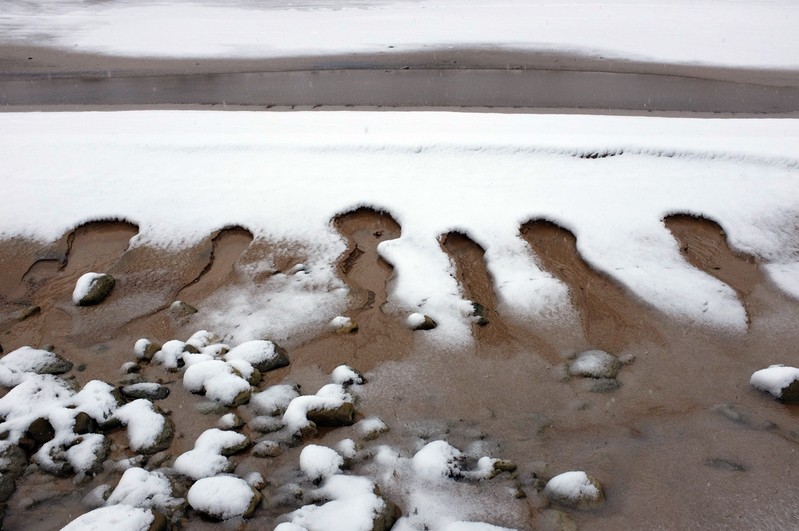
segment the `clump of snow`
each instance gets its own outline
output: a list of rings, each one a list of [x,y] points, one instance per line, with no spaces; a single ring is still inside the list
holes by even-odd
[[[113,505],[96,509],[77,518],[64,527],[61,531],[106,531],[110,530],[119,531],[147,531],[154,520],[154,516],[151,510],[125,505]]]
[[[75,406],[77,412],[84,412],[101,424],[106,422],[111,419],[119,404],[113,393],[115,389],[111,384],[98,380],[92,380],[85,385],[81,390],[70,399],[69,404]]]
[[[764,369],[759,370],[752,374],[750,381],[751,385],[760,390],[767,392],[776,398],[784,401],[787,395],[799,395],[799,389],[793,390],[793,387],[797,387],[797,382],[799,382],[799,368],[776,364]]]
[[[332,449],[328,447],[311,444],[302,449],[299,459],[300,469],[307,477],[314,481],[326,478],[340,472],[344,462],[342,456]]]
[[[297,386],[289,384],[281,384],[268,387],[263,391],[252,395],[250,405],[258,414],[271,416],[278,415],[282,415],[292,400],[300,396]]]
[[[167,514],[173,511],[182,504],[184,500],[173,497],[173,488],[167,476],[157,471],[150,472],[142,468],[133,467],[125,470],[116,487],[107,499],[105,505],[109,506],[116,505],[127,505],[146,509],[155,508]]]
[[[321,505],[307,505],[287,515],[291,524],[310,531],[371,531],[374,527],[375,521],[379,516],[394,511],[385,501],[375,494],[375,483],[368,478],[355,476],[335,475],[327,478],[321,487],[311,493],[314,498],[331,500]],[[290,527],[282,529],[294,529]]]
[[[202,433],[197,439],[193,449],[182,454],[175,460],[174,467],[178,472],[196,480],[202,478],[210,477],[230,470],[232,466],[226,456],[246,447],[249,441],[245,435],[231,431],[226,431],[213,428]]]
[[[463,459],[463,454],[459,450],[443,440],[431,441],[415,454],[412,460],[412,465],[414,470],[418,476],[432,480],[438,480],[444,478],[457,476],[460,469],[459,461]]]
[[[347,438],[340,441],[335,445],[335,449],[340,455],[346,459],[350,459],[354,458],[358,451],[358,447],[352,439]]]
[[[78,438],[71,439],[74,441],[80,441],[66,449],[66,458],[75,472],[82,473],[86,473],[100,466],[100,459],[107,457],[108,449],[106,446],[108,443],[105,437],[101,434],[83,434]],[[36,458],[40,463],[42,453],[38,452]],[[52,444],[52,441],[46,444]]]
[[[94,283],[106,276],[105,274],[92,272],[84,273],[77,281],[72,296],[73,303],[77,305],[88,295]]]
[[[137,452],[145,452],[151,450],[161,439],[167,426],[167,419],[157,411],[151,401],[144,399],[137,399],[116,409],[114,416],[126,426],[130,448]]]
[[[358,371],[347,365],[341,365],[334,369],[331,374],[331,379],[333,383],[347,386],[348,385],[359,385],[364,383],[363,375]]]
[[[187,497],[188,501],[192,508],[219,519],[227,519],[235,517],[247,516],[253,509],[253,502],[257,495],[249,485],[242,479],[231,476],[204,477],[195,482],[189,490]]]

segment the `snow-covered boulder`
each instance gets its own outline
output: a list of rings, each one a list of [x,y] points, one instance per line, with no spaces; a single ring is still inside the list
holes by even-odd
[[[591,350],[580,353],[569,365],[569,375],[592,378],[604,378],[611,379],[616,377],[622,366],[618,358],[602,350]]]
[[[601,506],[605,500],[603,489],[599,481],[582,471],[570,471],[558,475],[549,480],[544,490],[545,496],[551,501],[562,505],[580,508],[595,508]]]
[[[117,409],[113,415],[127,427],[128,438],[130,447],[133,451],[143,454],[153,454],[168,448],[174,435],[174,423],[147,399],[137,399]]]
[[[799,368],[792,367],[781,365],[773,365],[765,369],[762,369],[753,373],[750,379],[750,384],[761,391],[767,392],[779,401],[790,404],[799,404]]]
[[[284,350],[268,340],[253,340],[241,344],[233,348],[224,356],[226,361],[239,360],[245,360],[262,373],[289,365],[289,360]]]
[[[72,295],[73,304],[80,306],[86,306],[99,304],[109,295],[115,284],[115,278],[109,274],[90,272],[81,276],[77,282]]]
[[[253,514],[261,499],[260,493],[251,487],[242,479],[231,476],[218,476],[198,479],[189,490],[187,498],[192,508],[216,519],[224,520],[236,517],[242,517],[247,518]]]
[[[36,349],[29,346],[23,346],[7,354],[0,359],[0,365],[16,373],[55,374],[62,374],[68,372],[74,365],[57,354],[46,350]]]
[[[197,439],[193,449],[182,454],[175,460],[174,467],[176,471],[195,480],[212,476],[232,470],[233,465],[226,457],[243,450],[251,444],[248,437],[240,433],[212,428],[202,433]]]

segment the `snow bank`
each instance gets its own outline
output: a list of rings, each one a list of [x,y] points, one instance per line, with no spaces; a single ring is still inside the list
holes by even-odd
[[[445,0],[333,3],[323,0],[295,3],[193,3],[128,5],[120,0],[95,4],[75,1],[51,3],[46,11],[26,2],[14,2],[6,6],[0,28],[3,41],[21,44],[36,42],[84,53],[99,53],[155,57],[263,57],[367,52],[384,54],[429,49],[461,47],[579,53],[601,58],[621,57],[666,62],[783,67],[797,67],[794,33],[799,21],[796,7],[789,2],[750,2],[732,3],[715,0],[698,3],[682,0],[663,2],[616,2],[597,4],[573,1],[540,3],[521,0],[508,0],[499,5],[475,0]]]
[[[395,266],[386,309],[401,317],[413,312],[430,314],[440,325],[418,339],[458,345],[471,340],[472,308],[452,275],[455,267],[438,242],[440,235],[458,229],[485,248],[486,265],[493,278],[501,312],[521,320],[553,325],[575,317],[567,287],[541,268],[534,251],[519,236],[520,224],[532,219],[548,219],[576,233],[580,256],[652,306],[685,323],[737,331],[746,330],[747,315],[734,290],[707,273],[690,266],[661,220],[674,212],[702,215],[721,223],[734,249],[757,256],[776,284],[789,293],[799,293],[799,234],[784,229],[794,225],[799,203],[799,120],[728,120],[583,116],[428,113],[228,113],[160,112],[3,114],[0,118],[0,174],[8,201],[0,216],[0,235],[54,240],[84,220],[117,217],[134,220],[141,228],[136,244],[191,245],[224,226],[237,225],[251,229],[256,240],[287,241],[304,258],[305,268],[274,274],[256,284],[256,275],[273,267],[267,263],[246,268],[242,286],[221,290],[203,310],[215,327],[232,331],[236,342],[267,337],[290,340],[323,330],[347,305],[346,289],[335,266],[346,245],[329,221],[339,213],[363,205],[380,205],[402,224],[402,237],[380,243],[379,253]],[[590,152],[622,153],[597,160],[579,158]],[[167,367],[178,363],[178,357],[161,350]],[[175,214],[170,201],[182,196],[184,208]],[[96,181],[103,177],[103,199],[98,201]],[[58,179],[52,175],[52,167],[64,168]],[[204,182],[206,186],[186,187],[185,182]],[[173,169],[181,178],[164,179]]]

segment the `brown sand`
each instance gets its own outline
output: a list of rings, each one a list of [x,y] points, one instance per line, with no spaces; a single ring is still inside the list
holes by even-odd
[[[530,529],[537,527],[545,503],[530,480],[577,468],[590,472],[604,483],[608,501],[604,508],[592,511],[568,511],[574,521],[591,529],[652,528],[793,528],[799,524],[795,493],[799,470],[796,466],[798,406],[784,406],[749,388],[750,373],[775,362],[795,363],[799,303],[776,290],[764,277],[754,259],[731,252],[719,227],[710,221],[674,215],[665,221],[691,263],[735,287],[746,305],[751,324],[748,332],[738,337],[676,322],[632,297],[612,280],[592,270],[577,253],[573,234],[548,222],[532,221],[519,229],[547,269],[568,284],[582,320],[568,333],[571,352],[593,347],[636,357],[620,374],[621,388],[608,393],[591,392],[595,381],[564,378],[562,332],[538,323],[519,323],[500,313],[479,246],[461,234],[442,235],[442,246],[452,257],[466,295],[486,305],[489,325],[475,328],[474,348],[443,352],[427,343],[424,332],[410,332],[400,318],[381,311],[393,269],[375,253],[378,242],[397,237],[402,229],[389,215],[361,209],[331,221],[350,243],[340,262],[341,276],[353,290],[348,314],[361,325],[357,334],[338,335],[331,331],[289,346],[290,367],[267,374],[261,388],[287,379],[301,384],[307,393],[320,387],[333,367],[345,362],[367,373],[370,382],[361,391],[360,411],[383,418],[393,430],[377,440],[410,453],[421,431],[431,438],[444,436],[463,449],[482,434],[495,455],[519,463],[518,477],[504,475],[469,488],[478,496],[494,496],[502,512],[484,517],[495,524]],[[198,329],[214,326],[200,313],[178,319],[166,307],[178,297],[198,306],[220,288],[245,281],[244,263],[276,256],[279,268],[288,268],[302,258],[289,256],[286,246],[251,241],[251,235],[237,227],[210,235],[203,244],[178,252],[126,247],[137,228],[123,222],[84,225],[48,247],[16,239],[0,242],[0,340],[6,352],[23,345],[55,344],[57,352],[86,369],[72,372],[80,385],[96,377],[113,383],[120,378],[119,366],[133,358],[132,347],[137,338],[184,339]],[[85,511],[79,499],[97,484],[114,484],[121,472],[107,471],[81,484],[33,473],[22,478],[6,509],[6,529],[54,529]],[[192,405],[202,400],[183,391],[179,373],[171,374],[146,366],[142,374],[150,381],[164,380],[173,393],[160,404],[171,412],[178,433],[169,451],[174,456],[188,449],[203,430],[214,426],[218,415],[200,415]],[[265,491],[267,500],[278,500],[278,486],[296,479],[298,448],[271,460],[237,456],[238,472],[258,469],[271,484]],[[119,280],[110,298],[98,307],[75,308],[69,299],[76,278],[88,270],[109,271]],[[246,528],[268,529],[290,506],[271,504],[259,510]],[[11,312],[30,304],[41,305],[42,312],[20,323],[10,318]],[[315,441],[330,445],[352,433],[345,428],[323,431]],[[115,459],[130,456],[123,430],[113,434]],[[184,524],[192,530],[215,526],[192,513]],[[403,493],[389,489],[384,494],[402,507]],[[514,500],[513,489],[521,489],[528,497]]]

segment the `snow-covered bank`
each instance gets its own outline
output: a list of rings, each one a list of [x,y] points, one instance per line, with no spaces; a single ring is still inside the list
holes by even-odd
[[[141,227],[136,244],[187,246],[226,226],[241,225],[260,239],[291,242],[309,256],[304,269],[273,277],[275,293],[295,293],[288,318],[269,331],[277,338],[311,318],[327,324],[347,302],[334,266],[346,246],[329,222],[335,215],[365,205],[388,211],[402,225],[402,237],[382,243],[379,251],[396,269],[388,308],[399,313],[418,311],[432,316],[440,325],[430,334],[451,340],[470,337],[471,307],[451,273],[454,266],[439,244],[439,236],[453,230],[464,232],[486,249],[486,262],[505,310],[527,318],[562,318],[573,314],[566,286],[539,267],[536,257],[519,237],[519,225],[531,219],[547,218],[576,233],[580,253],[594,268],[609,274],[652,305],[687,322],[740,330],[746,327],[745,311],[732,288],[687,263],[661,218],[672,213],[700,214],[721,223],[733,248],[758,256],[781,289],[799,295],[799,237],[796,227],[799,205],[799,122],[792,120],[713,120],[429,113],[292,113],[121,112],[119,113],[0,114],[0,174],[6,200],[0,215],[0,233],[5,237],[24,235],[50,241],[87,220],[125,218]],[[254,291],[226,295],[227,305],[246,307],[264,295]],[[220,325],[241,318],[227,309],[219,313]],[[258,334],[244,324],[240,341]],[[584,158],[591,154],[611,154],[603,158]]]
[[[78,0],[64,0],[57,2],[11,2],[0,19],[0,40],[20,44],[43,44],[77,52],[153,57],[274,57],[319,54],[397,52],[450,47],[490,47],[544,52],[561,51],[601,58],[623,58],[675,63],[780,68],[799,68],[795,36],[799,21],[799,6],[789,1],[764,1],[738,2],[673,0],[654,2],[633,1],[592,3],[564,1],[542,3],[519,0],[486,3],[475,0],[446,0],[367,2],[316,0],[301,3],[285,2],[141,2],[134,6],[120,1],[98,3]]]

